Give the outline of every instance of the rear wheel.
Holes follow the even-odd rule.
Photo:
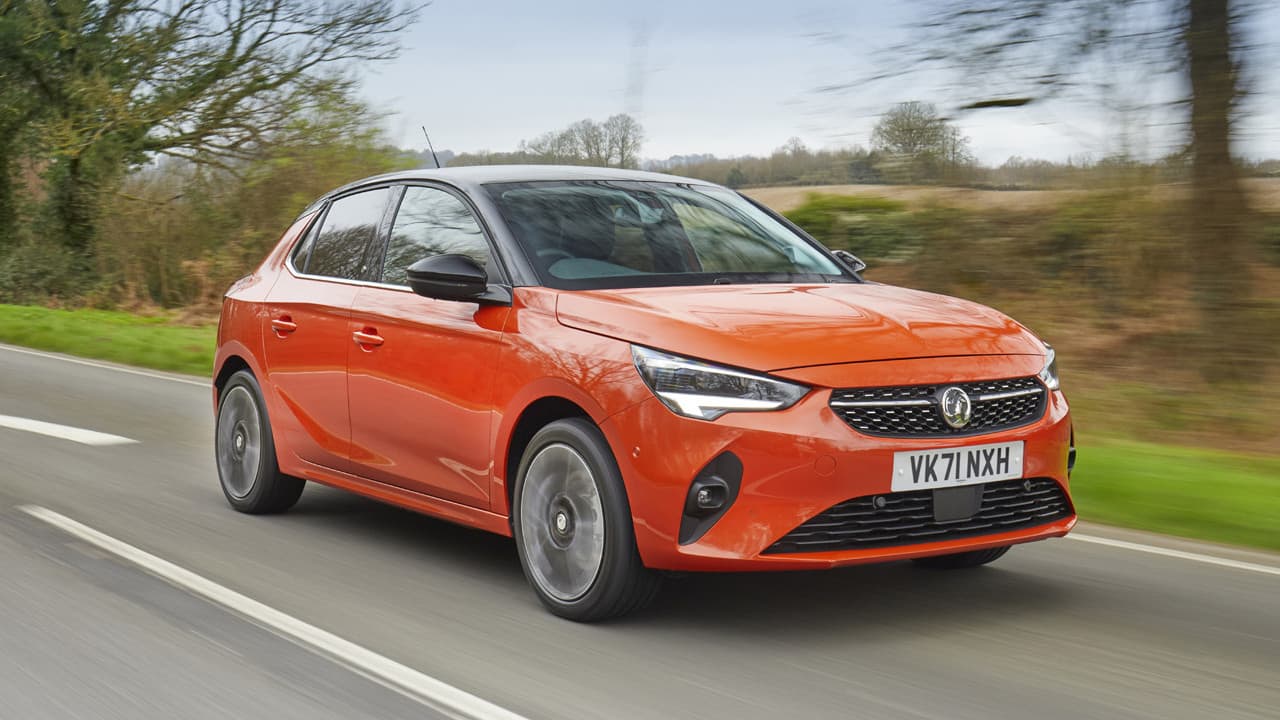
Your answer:
[[[956,569],[969,568],[984,565],[994,561],[1008,552],[1009,546],[1000,547],[945,555],[917,558],[913,560],[918,566],[937,569]]]
[[[623,615],[646,605],[656,595],[659,577],[644,567],[636,549],[630,511],[621,477],[607,443],[596,426],[584,419],[574,418],[553,422],[534,434],[522,458],[514,489],[513,526],[518,552],[526,576],[542,603],[556,615],[577,621],[594,621]]]
[[[228,380],[220,396],[215,433],[215,451],[220,482],[225,497],[235,510],[252,514],[260,514],[281,512],[293,506],[301,495],[305,484],[304,480],[282,474],[278,465],[271,428],[265,410],[260,388],[254,376],[247,371],[238,371]]]

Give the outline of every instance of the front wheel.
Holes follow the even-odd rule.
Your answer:
[[[608,445],[598,428],[585,419],[575,418],[555,421],[535,433],[523,455],[514,487],[513,530],[523,571],[542,603],[556,615],[584,623],[623,615],[646,605],[656,594],[660,578],[644,567],[636,549],[631,514],[621,476]]]
[[[220,395],[215,434],[215,447],[217,466],[221,486],[228,503],[237,511],[254,514],[283,512],[295,504],[303,491],[305,480],[281,474],[277,461],[272,432],[265,409],[260,388],[254,376],[247,371],[239,371],[230,377]]]
[[[944,555],[918,558],[913,560],[919,566],[936,569],[959,569],[975,567],[987,564],[998,559],[1008,552],[1009,546]]]

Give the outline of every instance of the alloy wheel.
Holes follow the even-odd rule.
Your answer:
[[[520,541],[525,551],[532,578],[542,591],[562,602],[572,602],[584,596],[591,588],[599,574],[604,554],[605,536],[604,513],[596,481],[586,461],[576,450],[564,443],[553,443],[541,449],[530,462],[523,481],[520,500]]]

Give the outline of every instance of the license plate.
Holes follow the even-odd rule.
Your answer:
[[[894,453],[892,491],[907,491],[962,486],[1002,480],[1017,479],[1023,477],[1023,441],[968,446],[964,447],[900,452]]]

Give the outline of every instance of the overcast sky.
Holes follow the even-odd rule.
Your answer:
[[[646,128],[645,158],[665,158],[674,154],[711,153],[721,156],[764,154],[796,135],[812,147],[867,145],[877,115],[899,100],[939,101],[940,111],[953,112],[943,95],[924,78],[882,84],[853,93],[826,95],[814,89],[860,77],[886,56],[878,51],[902,39],[919,6],[911,2],[806,0],[434,0],[405,39],[406,50],[398,60],[365,71],[364,95],[376,109],[391,113],[387,121],[393,139],[404,147],[425,148],[419,126],[426,124],[438,151],[512,150],[522,140],[585,118],[603,119],[616,112],[632,112]],[[1062,160],[1069,156],[1113,152],[1116,118],[1098,110],[1094,101],[956,115],[980,161],[998,164],[1012,155]],[[1273,4],[1250,30],[1262,49],[1254,62],[1256,83],[1241,134],[1241,151],[1253,157],[1280,157],[1280,73],[1269,70],[1280,67],[1280,11]],[[1138,120],[1155,128],[1137,134],[1139,153],[1161,155],[1177,138],[1168,118],[1157,113]],[[1145,86],[1135,91],[1162,93]]]

